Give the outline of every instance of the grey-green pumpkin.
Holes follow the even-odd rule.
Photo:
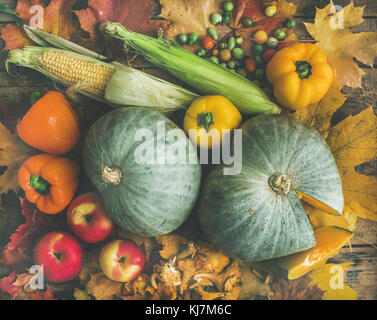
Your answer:
[[[319,203],[341,214],[343,209],[343,196],[341,182],[334,158],[326,142],[316,130],[292,118],[283,116],[259,116],[246,121],[242,126],[242,150],[234,150],[234,152],[242,152],[242,171],[236,175],[224,175],[224,165],[217,166],[210,172],[204,184],[198,207],[199,221],[206,236],[217,247],[232,257],[247,261],[255,261],[275,258],[287,255],[313,247],[316,243],[312,227],[297,193],[298,191],[314,199]]]
[[[98,190],[102,195],[105,207],[109,215],[116,224],[129,231],[146,236],[155,236],[169,233],[178,228],[185,220],[190,213],[196,201],[199,192],[201,176],[201,170],[196,151],[182,130],[160,112],[141,107],[128,107],[115,110],[105,115],[92,125],[87,135],[84,147],[84,167],[87,174]]]

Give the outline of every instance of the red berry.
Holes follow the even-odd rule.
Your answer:
[[[245,68],[248,72],[252,72],[255,71],[256,67],[256,63],[254,59],[249,58],[245,60]]]
[[[276,51],[275,49],[270,49],[266,50],[263,54],[263,59],[266,61],[264,62],[269,62],[272,58],[275,55]]]
[[[207,36],[202,39],[202,44],[203,48],[207,50],[211,50],[214,47],[215,43],[215,42],[211,37]]]

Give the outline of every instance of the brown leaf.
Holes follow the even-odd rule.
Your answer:
[[[113,281],[108,278],[101,272],[101,273],[94,274],[90,275],[90,279],[88,282],[86,287],[88,294],[92,295],[96,300],[112,300],[114,296],[120,296],[122,291],[123,284],[120,282]]]
[[[161,5],[162,7],[160,16],[170,22],[166,31],[167,37],[174,38],[176,35],[196,32],[199,35],[205,35],[208,27],[214,27],[210,22],[210,15],[216,12],[220,12],[220,7],[223,0],[160,0]]]
[[[107,21],[118,22],[135,32],[146,34],[153,35],[155,31],[160,25],[160,24],[154,22],[150,22],[150,18],[154,5],[151,1],[145,0],[88,0],[88,8],[75,11],[79,19],[81,26],[81,28],[88,32],[92,41],[97,40],[97,27],[99,23]]]
[[[25,144],[15,135],[11,134],[5,127],[4,125],[0,123],[0,166],[6,167],[5,171],[0,177],[0,193],[6,193],[11,190],[17,192],[19,188],[18,179],[18,173],[19,169],[25,160],[37,152]]]
[[[321,300],[324,293],[324,291],[320,290],[317,285],[312,286],[308,286],[312,279],[308,276],[306,276],[295,280],[288,280],[284,277],[278,278],[275,282],[270,285],[274,293],[271,297],[270,295],[270,300]]]

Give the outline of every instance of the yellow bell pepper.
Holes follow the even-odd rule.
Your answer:
[[[315,45],[310,43],[299,43],[286,47],[277,52],[267,65],[267,77],[269,81],[273,86],[274,95],[278,102],[284,107],[291,110],[299,110],[304,108],[313,103],[319,102],[327,92],[333,80],[334,76],[332,69],[325,54]]]
[[[184,120],[184,130],[190,137],[193,143],[200,147],[210,149],[220,146],[223,136],[230,133],[232,129],[236,128],[242,123],[242,116],[236,107],[226,98],[222,96],[204,96],[195,100],[186,112]]]

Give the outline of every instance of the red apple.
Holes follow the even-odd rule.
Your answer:
[[[37,265],[41,265],[43,268],[44,276],[48,281],[56,283],[66,282],[74,279],[80,272],[82,267],[83,253],[82,247],[78,240],[77,240],[71,235],[65,232],[55,231],[57,232],[50,232],[40,240],[34,250],[34,260]]]
[[[104,208],[100,195],[95,193],[85,193],[77,197],[72,201],[67,210],[67,223],[74,234],[80,239],[86,242],[91,243],[101,242],[107,238],[113,230],[114,226],[113,222],[108,216]]]
[[[115,281],[126,282],[136,279],[139,275],[144,267],[145,261],[145,257],[142,250],[133,242],[128,240],[113,240],[105,245],[101,250],[99,258],[101,269],[108,278]]]

